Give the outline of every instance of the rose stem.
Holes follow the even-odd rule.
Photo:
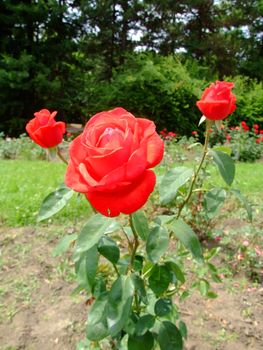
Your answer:
[[[133,246],[132,248],[130,266],[132,270],[133,268],[133,266],[137,249],[139,245],[139,241],[138,236],[133,224],[132,220],[132,216],[130,214],[129,216],[129,220],[130,226],[132,230],[132,232],[134,236]],[[135,307],[138,314],[140,314],[140,309],[138,297],[137,290],[135,289],[134,295]]]
[[[192,195],[194,186],[198,177],[200,171],[203,165],[203,164],[208,152],[208,148],[210,132],[209,131],[213,123],[212,121],[208,120],[206,120],[206,126],[205,141],[203,150],[203,154],[201,160],[197,169],[194,173],[188,193],[180,207],[177,215],[177,219],[180,217],[182,210],[184,207],[189,201]]]
[[[57,156],[66,164],[68,164],[68,162],[62,154],[58,146],[57,148]]]
[[[134,263],[135,257],[136,252],[139,245],[139,243],[138,236],[133,224],[132,220],[132,216],[130,214],[129,219],[130,227],[131,227],[133,235],[134,235],[133,248],[132,246],[131,258],[130,265],[132,269]]]

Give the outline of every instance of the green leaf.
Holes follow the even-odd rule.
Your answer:
[[[226,198],[226,192],[224,189],[220,188],[215,188],[205,194],[204,199],[204,206],[206,210],[208,216],[211,218],[214,216],[220,207],[224,202]]]
[[[135,271],[140,272],[141,272],[143,267],[144,257],[140,255],[137,255],[136,253],[133,266]]]
[[[158,299],[156,303],[154,309],[156,316],[162,317],[170,313],[171,312],[173,307],[171,299]]]
[[[163,321],[161,325],[157,339],[158,342],[161,350],[182,350],[183,348],[183,342],[181,333],[175,325],[169,321]]]
[[[146,332],[144,335],[140,336],[129,336],[128,341],[128,350],[149,350],[153,349],[154,344],[154,340],[153,336],[151,332]]]
[[[139,298],[141,299],[144,304],[147,304],[147,296],[145,287],[143,279],[135,273],[131,275],[132,281],[135,289],[137,293]]]
[[[253,211],[251,206],[248,201],[246,197],[244,197],[240,191],[236,189],[232,189],[231,191],[239,200],[244,206],[245,210],[246,209],[249,221],[252,222],[253,218]]]
[[[109,237],[105,236],[102,236],[99,241],[98,245],[98,249],[99,253],[109,260],[111,262],[115,265],[118,261],[120,257],[120,250],[118,246],[114,240]]]
[[[206,297],[213,299],[217,298],[218,296],[215,292],[211,291],[208,291]]]
[[[160,265],[155,265],[149,278],[149,286],[155,294],[157,297],[164,293],[167,289],[171,280],[171,274],[169,269],[164,265],[158,266]]]
[[[113,284],[111,289],[109,293],[107,311],[107,321],[110,335],[113,336],[117,335],[123,328],[131,312],[132,301],[133,299],[134,287],[132,282],[130,276],[120,276]]]
[[[92,216],[84,226],[81,231],[77,240],[77,243],[75,249],[74,256],[75,260],[77,260],[79,255],[83,252],[88,250],[92,247],[99,242],[100,238],[109,230],[109,228],[115,221],[114,219],[103,216],[101,214],[97,214],[93,216]]]
[[[142,240],[146,241],[149,234],[149,228],[147,219],[143,211],[141,210],[139,210],[132,214],[132,223],[135,230],[137,234]]]
[[[167,250],[169,243],[169,234],[166,228],[160,226],[156,226],[151,229],[146,245],[146,251],[148,256],[150,260],[154,263],[158,262],[161,257]]]
[[[182,284],[185,283],[185,276],[183,272],[180,268],[176,263],[172,261],[169,261],[165,263],[167,267],[168,265],[170,269],[170,271],[171,269],[174,274],[177,280],[179,280]]]
[[[134,312],[133,311],[127,320],[127,321],[123,329],[124,332],[130,335],[134,335],[135,333],[136,325],[139,318],[139,316]]]
[[[188,333],[186,324],[181,319],[179,322],[179,329],[183,338],[186,339],[187,339],[187,337]]]
[[[137,322],[135,332],[137,336],[141,336],[143,335],[150,329],[154,326],[155,320],[155,316],[154,316],[150,314],[146,314],[146,315],[141,316]]]
[[[76,234],[70,234],[72,235],[67,235],[62,238],[53,250],[53,251],[52,255],[55,257],[62,255],[65,251],[67,251],[71,244],[77,239],[78,235]]]
[[[98,296],[98,297],[92,305],[88,313],[87,328],[87,338],[90,340],[94,341],[98,341],[108,336],[109,334],[107,326],[106,313],[107,304],[108,300],[108,293],[104,293]]]
[[[230,147],[224,146],[216,146],[212,148],[214,149],[212,150],[219,151],[223,152],[229,155],[230,157],[232,153],[232,149]]]
[[[223,152],[214,150],[211,150],[210,153],[212,156],[215,163],[216,164],[221,175],[226,184],[230,186],[232,183],[234,179],[235,175],[235,164],[232,158],[227,154]]]
[[[75,263],[75,267],[78,283],[89,292],[91,292],[95,281],[96,274],[98,263],[98,255],[97,246],[95,245],[87,251],[83,253],[80,257],[80,259]]]
[[[200,293],[202,296],[206,296],[208,292],[210,286],[208,282],[205,280],[201,280],[199,283],[199,289]]]
[[[67,203],[71,198],[73,196],[74,192],[73,190],[69,188],[63,183],[64,184],[61,184],[59,188],[49,194],[43,201],[40,208],[37,220],[39,222],[51,217],[61,210]]]
[[[184,185],[191,177],[193,173],[193,169],[188,168],[184,167],[179,167],[172,169],[169,171],[164,175],[159,188],[161,204],[164,205],[168,204],[170,202],[175,198],[180,187]]]
[[[199,241],[198,238],[190,226],[187,225],[181,218],[170,223],[170,227],[173,233],[184,245],[192,254],[195,259],[201,262],[203,262],[203,260],[202,249]]]

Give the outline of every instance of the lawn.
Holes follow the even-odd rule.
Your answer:
[[[39,208],[42,201],[49,193],[53,191],[63,182],[65,170],[65,165],[59,162],[34,161],[12,160],[0,160],[0,222],[7,226],[23,226],[35,224]],[[66,220],[71,221],[75,218],[88,216],[90,211],[88,203],[83,197],[75,194],[68,205],[58,215],[51,219],[53,223],[62,223]]]
[[[40,205],[45,196],[58,187],[63,181],[65,170],[65,165],[59,162],[34,161],[14,160],[0,160],[0,222],[7,226],[21,226],[30,225],[36,223],[36,219]],[[232,187],[240,189],[250,200],[256,201],[263,196],[262,178],[263,174],[263,162],[253,163],[236,163],[236,176]],[[71,221],[75,218],[83,218],[89,215],[90,212],[88,203],[83,196],[74,195],[69,204],[57,215],[49,222],[58,223],[66,222],[65,220]],[[215,183],[220,186],[226,186],[217,173],[215,169],[211,169],[215,177]]]

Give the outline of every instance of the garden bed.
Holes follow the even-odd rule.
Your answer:
[[[76,343],[85,338],[85,322],[88,309],[85,296],[81,295],[69,296],[75,286],[73,268],[69,257],[57,258],[52,257],[52,251],[63,231],[71,233],[74,229],[51,225],[46,226],[32,227],[11,228],[5,227],[0,230],[1,258],[1,266],[0,279],[1,283],[0,298],[1,315],[0,322],[0,350],[9,350],[27,349],[34,350],[70,350],[76,349]],[[188,326],[189,339],[186,343],[186,350],[213,350],[218,349],[227,350],[244,349],[257,350],[262,349],[263,345],[262,337],[263,327],[261,320],[263,309],[263,288],[259,284],[254,283],[242,273],[224,279],[222,284],[213,284],[213,290],[219,294],[217,299],[205,299],[196,292],[180,304],[182,318]],[[230,230],[232,225],[228,223],[224,230]]]

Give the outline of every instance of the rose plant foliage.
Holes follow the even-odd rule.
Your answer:
[[[212,189],[206,196],[206,208],[211,215],[224,201],[226,191],[232,191],[242,201],[246,202],[239,191],[230,189],[235,173],[235,166],[230,156],[221,150],[208,148],[210,129],[215,120],[224,119],[235,110],[235,97],[231,91],[233,83],[217,82],[206,90],[197,105],[206,118],[206,134],[202,157],[196,168],[174,167],[165,172],[161,171],[156,188],[156,175],[152,169],[161,162],[164,152],[164,141],[156,132],[154,122],[143,118],[136,118],[122,107],[94,115],[87,123],[82,134],[75,138],[69,146],[69,157],[64,184],[45,198],[41,206],[38,221],[46,220],[63,208],[76,192],[84,194],[95,213],[89,217],[79,234],[65,235],[55,249],[55,255],[59,255],[74,245],[73,256],[78,285],[74,293],[85,291],[89,305],[86,338],[79,345],[79,349],[126,349],[131,350],[172,349],[183,350],[183,343],[187,336],[186,325],[181,317],[177,303],[187,297],[192,289],[196,288],[206,297],[215,297],[208,280],[209,276],[215,281],[219,280],[216,267],[210,261],[215,252],[204,255],[197,236],[189,224],[184,220],[186,211],[197,184],[200,171],[205,162],[214,162],[226,184],[225,188]],[[65,127],[54,121],[54,113],[50,114],[47,110],[41,110],[27,126],[28,133],[35,142],[46,147],[57,147],[59,156],[59,141]],[[184,262],[186,254],[191,254],[198,268],[198,275],[195,282],[189,287],[185,287],[186,277]],[[145,212],[142,208],[153,191],[153,196]],[[167,215],[160,215],[159,207],[168,208]],[[173,248],[169,247],[170,240],[174,241]],[[158,196],[161,204],[156,204]]]

